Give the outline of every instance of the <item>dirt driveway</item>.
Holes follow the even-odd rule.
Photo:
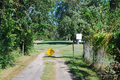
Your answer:
[[[56,67],[56,80],[77,80],[70,72],[70,68],[66,65],[64,61],[59,58],[58,59],[59,55],[57,54],[54,56],[57,57],[53,60],[47,60],[43,61],[43,58],[45,55],[46,54],[45,51],[41,53],[40,53],[37,58],[26,67],[20,74],[13,78],[13,80],[41,80],[41,77],[43,73],[43,70],[45,66],[43,63],[46,61],[49,61],[57,63],[56,64],[55,69]],[[56,51],[58,51],[57,49]]]

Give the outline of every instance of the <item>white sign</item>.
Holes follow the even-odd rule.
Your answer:
[[[76,34],[76,39],[80,40],[79,39],[81,40],[82,38],[82,34]]]

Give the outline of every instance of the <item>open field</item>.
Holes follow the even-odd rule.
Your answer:
[[[77,78],[78,76],[79,80],[84,80],[82,79],[91,80],[100,80],[98,76],[99,75],[95,75],[97,74],[91,69],[87,63],[86,61],[85,63],[83,57],[82,59],[83,50],[83,46],[84,45],[80,44],[79,43],[80,47],[78,52],[78,44],[74,44],[74,54],[75,58],[73,58],[73,51],[72,42],[70,41],[48,41],[46,42],[38,43],[38,45],[45,45],[50,48],[51,47],[54,51],[58,51],[56,52],[51,56],[50,57],[46,54],[44,58],[44,60],[54,59],[58,58],[59,59],[65,60],[67,65],[71,68],[71,73],[73,73]],[[59,55],[59,57],[55,57],[55,55]]]
[[[34,45],[35,50],[30,53],[30,55],[26,56],[22,56],[20,57],[14,62],[12,67],[8,67],[4,69],[0,69],[0,80],[12,80],[12,77],[16,76],[18,74],[26,67],[31,63],[29,62],[32,62],[38,55],[39,54],[45,50],[43,49],[47,47],[43,45],[41,45],[37,46],[39,45]],[[42,49],[39,48],[40,46],[41,48]]]
[[[80,48],[78,52],[78,44],[75,44],[74,47],[74,51],[75,55],[74,53],[75,58],[73,58],[73,52],[72,45],[72,41],[44,41],[40,42],[34,45],[35,51],[28,56],[23,56],[19,58],[18,59],[14,64],[16,64],[12,67],[9,67],[5,69],[0,71],[0,77],[1,77],[0,79],[3,80],[12,80],[12,76],[13,77],[18,74],[32,61],[42,52],[47,50],[48,48],[52,48],[55,52],[52,56],[48,56],[46,53],[43,59],[44,61],[46,60],[50,61],[49,60],[59,59],[65,61],[65,64],[69,66],[70,68],[70,73],[74,74],[78,79],[79,80],[100,80],[98,76],[96,74],[89,66],[86,62],[85,63],[83,57],[82,59],[83,50],[83,46],[84,45],[80,44]],[[44,72],[42,78],[43,80],[47,80],[47,78],[48,78],[55,79],[56,74],[55,72],[55,68],[54,66],[56,63],[51,62],[47,63],[49,62],[44,62],[46,66],[45,65]],[[46,75],[46,73],[49,73],[50,75]],[[51,66],[51,69],[49,69],[49,66]],[[52,78],[51,78],[51,74],[52,76],[53,74]],[[56,56],[57,54],[57,58]]]

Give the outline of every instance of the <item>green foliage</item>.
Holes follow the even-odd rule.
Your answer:
[[[120,51],[120,44],[119,46],[120,42],[120,32],[116,32],[118,33],[114,33],[111,38],[108,44],[108,48],[107,52],[113,55],[117,55],[116,56],[120,55],[119,49]]]
[[[119,73],[120,69],[119,62],[120,64],[120,44],[119,46],[120,42],[120,32],[115,32],[117,33],[99,33],[92,36],[94,37],[88,36],[84,38],[87,38],[88,41],[90,37],[91,39],[92,37],[91,42],[92,40],[91,44],[93,45],[93,50],[96,52],[93,54],[97,54],[93,56],[94,58],[100,53],[95,53],[103,47],[104,49],[104,53],[105,53],[109,54],[113,56],[112,59],[108,59],[110,60],[110,65],[106,65],[108,66],[103,70],[105,71],[101,73],[102,77],[101,79],[109,79],[113,78],[111,79],[119,78],[120,77]],[[109,76],[106,76],[107,75]],[[113,76],[110,76],[111,75]]]
[[[15,47],[16,33],[15,35],[14,31],[17,27],[14,20],[9,16],[7,19],[4,15],[2,18],[0,33],[0,68],[4,68],[6,65],[10,65],[14,60],[13,56],[11,54],[11,50],[12,52],[14,45]]]
[[[88,36],[84,37],[87,39],[85,40],[90,40],[91,39],[92,44],[96,49],[100,49],[102,47],[106,47],[107,49],[107,51],[106,52],[113,55],[119,56],[120,54],[120,50],[119,52],[120,47],[119,43],[120,45],[120,32],[116,32],[118,33],[99,33],[92,36],[94,37]]]
[[[104,80],[109,79],[115,80],[113,79],[115,79],[119,80],[120,72],[119,74],[120,68],[119,62],[115,61],[111,61],[110,65],[108,65],[108,66],[104,68],[104,70],[101,74],[101,79],[106,79]]]
[[[66,62],[69,67],[71,68],[71,72],[80,80],[88,79],[89,80],[99,80],[99,79],[98,75],[94,74],[96,73],[94,72],[93,71],[87,63],[86,65],[87,61],[86,63],[83,58],[80,56],[79,55],[78,59],[71,59],[66,61],[68,62]]]
[[[94,47],[100,49],[103,45],[104,47],[107,42],[104,40],[106,40],[106,36],[109,34],[105,33],[97,33],[99,34],[95,34],[93,37],[93,43]]]
[[[16,58],[15,54],[11,53],[11,54],[4,55],[0,55],[0,68],[4,68],[9,65],[10,65],[10,67],[15,60],[15,56]]]
[[[15,59],[14,55],[12,54],[13,50],[17,50],[18,48],[22,50],[22,43],[24,42],[25,55],[29,55],[31,48],[32,50],[33,45],[33,41],[36,35],[41,35],[45,32],[45,30],[49,29],[50,25],[51,26],[53,25],[51,23],[53,22],[52,19],[50,21],[50,13],[48,12],[52,12],[54,9],[55,4],[54,6],[55,1],[53,0],[34,0],[36,1],[28,0],[20,0],[16,1],[11,0],[7,1],[0,1],[0,35],[0,68],[3,68],[8,65],[11,65],[12,63]],[[53,27],[51,27],[51,29],[52,31]],[[42,37],[44,36],[40,36]],[[21,51],[20,52],[21,54]]]
[[[90,41],[93,47],[93,52],[95,53],[91,56],[93,56],[93,60],[96,60],[96,55],[94,54],[98,54],[97,51],[101,49],[102,50],[101,48],[104,48],[103,52],[100,52],[104,54],[107,53],[113,56],[115,56],[115,61],[120,62],[120,56],[119,58],[120,52],[120,45],[119,47],[120,41],[120,6],[119,7],[120,2],[117,0],[81,0],[82,1],[76,0],[58,0],[60,1],[59,6],[57,9],[56,16],[58,20],[58,30],[57,28],[60,37],[64,39],[70,37],[74,37],[76,33],[82,33],[85,38],[86,41]],[[104,57],[107,55],[103,55]],[[93,62],[94,64],[94,61]]]

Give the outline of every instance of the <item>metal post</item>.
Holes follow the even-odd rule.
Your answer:
[[[73,59],[74,57],[74,38],[73,40]]]
[[[78,41],[78,52],[79,50],[79,39]]]

